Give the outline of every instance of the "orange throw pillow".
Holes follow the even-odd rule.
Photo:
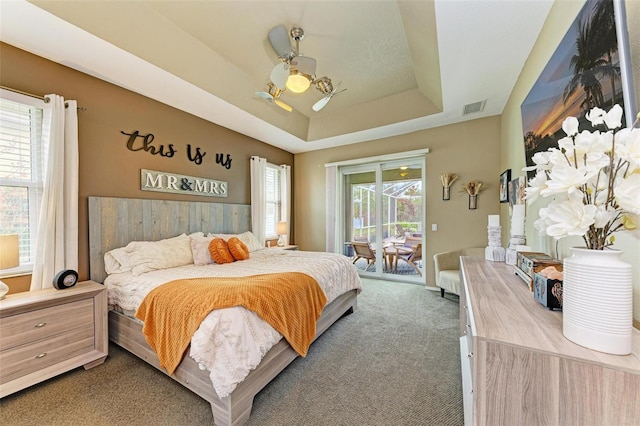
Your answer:
[[[216,263],[221,264],[234,262],[235,259],[229,250],[227,243],[224,239],[220,238],[214,238],[209,245],[209,251],[212,258]]]
[[[249,251],[247,245],[238,238],[232,236],[227,242],[229,250],[234,258],[239,261],[249,259]]]

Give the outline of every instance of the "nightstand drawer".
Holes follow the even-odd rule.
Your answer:
[[[0,319],[0,351],[2,351],[71,330],[85,324],[94,325],[94,312],[93,299],[85,299],[74,302],[67,303],[43,309],[11,316]]]
[[[92,351],[94,347],[94,325],[89,323],[67,332],[59,334],[47,339],[41,340],[0,352],[0,383],[5,383],[72,358]]]

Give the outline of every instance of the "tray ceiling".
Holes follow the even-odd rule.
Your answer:
[[[500,114],[553,2],[514,0],[356,1],[21,1],[3,2],[0,35],[2,41],[127,88],[239,132],[295,153],[381,138],[457,122]],[[295,109],[288,113],[254,94],[265,89],[272,69],[279,61],[267,38],[268,30],[278,25],[303,27],[306,37],[300,42],[300,52],[317,60],[317,77],[325,75],[348,90],[333,98],[323,110],[315,113],[310,107],[324,95],[313,88],[302,94],[284,93],[281,99]],[[483,103],[483,110],[464,115],[466,104]]]

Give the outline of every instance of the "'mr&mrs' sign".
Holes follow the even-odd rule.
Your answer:
[[[227,182],[178,174],[142,169],[141,170],[140,180],[141,190],[148,191],[164,192],[217,197],[227,197],[228,190],[228,186]]]

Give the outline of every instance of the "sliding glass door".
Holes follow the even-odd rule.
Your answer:
[[[340,217],[345,245],[345,254],[352,256],[356,266],[362,275],[381,276],[385,278],[424,283],[424,265],[422,258],[424,243],[423,235],[425,206],[424,201],[424,157],[409,159],[373,162],[340,168],[340,176],[343,196],[339,198],[343,204],[340,210],[345,213]]]

